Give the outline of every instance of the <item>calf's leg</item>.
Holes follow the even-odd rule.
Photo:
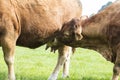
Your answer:
[[[119,79],[120,71],[120,46],[117,50],[117,54],[115,64],[113,70],[113,75],[112,80],[118,80]]]
[[[66,52],[66,60],[63,66],[63,78],[69,77],[69,71],[70,59],[72,52],[73,52],[71,47],[70,46]]]
[[[66,46],[64,45],[63,47],[59,48],[58,52],[59,52],[59,55],[58,55],[58,61],[56,66],[52,74],[51,74],[51,76],[48,78],[48,80],[56,80],[61,67],[64,65],[64,69],[63,68],[64,72],[63,72],[63,75],[68,76],[69,73],[68,73],[69,71],[66,70],[70,70],[68,69],[69,68],[69,61],[68,60],[70,60],[70,59],[67,59],[67,57],[70,57],[71,52],[72,48],[68,46]],[[66,62],[67,61],[67,62]],[[65,64],[65,65],[64,64]]]

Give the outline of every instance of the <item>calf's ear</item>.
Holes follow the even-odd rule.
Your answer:
[[[82,16],[81,15],[80,20],[87,20],[88,18],[88,16],[86,15]]]
[[[84,15],[86,16],[81,16],[80,19],[80,25],[84,25],[85,21],[86,23],[88,19],[88,16]]]

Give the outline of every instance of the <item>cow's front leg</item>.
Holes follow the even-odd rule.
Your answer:
[[[53,72],[49,78],[47,79],[50,80],[56,80],[61,67],[62,67],[66,60],[67,60],[67,56],[68,56],[70,51],[71,51],[72,48],[71,48],[67,46],[62,46],[64,47],[59,48],[58,53],[59,51],[58,61],[56,66]],[[70,67],[65,67],[68,65],[64,65],[64,69],[65,68],[64,70],[69,70],[70,69],[66,69]],[[68,72],[70,71],[65,71]],[[68,62],[69,62],[69,61],[68,60]],[[65,72],[65,74],[66,74],[66,73]]]
[[[11,80],[15,80],[14,66],[14,54],[15,42],[16,41],[12,40],[8,37],[9,38],[4,38],[2,41],[2,47],[4,55],[4,59],[7,65],[8,69],[8,79]]]
[[[115,64],[113,70],[113,75],[112,80],[118,80],[119,79],[120,71],[120,44],[119,47],[117,50],[117,54]]]

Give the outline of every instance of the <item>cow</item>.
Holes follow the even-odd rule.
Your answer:
[[[78,0],[0,0],[0,44],[3,50],[4,58],[8,68],[8,79],[11,80],[15,80],[14,65],[14,53],[15,47],[16,45],[26,47],[31,48],[33,49],[50,42],[55,38],[61,29],[63,24],[73,18],[77,18],[81,16],[81,12],[82,8],[81,2]],[[63,76],[65,77],[68,76],[69,72],[69,57],[71,52],[72,54],[72,48],[68,46],[64,45],[61,45],[58,50],[59,53],[58,62],[53,72],[49,78],[49,80],[56,80],[57,78],[57,76],[62,65],[64,66]]]
[[[83,16],[79,18],[69,21],[65,24],[61,30],[61,34],[56,37],[57,40],[58,38],[58,42],[61,42],[67,45],[74,47],[79,47],[91,49],[98,51],[101,55],[109,61],[113,63],[114,64],[113,71],[113,75],[112,80],[118,80],[120,72],[120,0],[117,0],[112,4],[108,6],[108,7],[94,15],[90,17],[86,16]],[[82,36],[82,39],[79,41],[77,41],[77,37],[78,34]],[[76,27],[76,29],[72,29],[75,27]],[[73,39],[73,37],[76,37],[76,38]]]

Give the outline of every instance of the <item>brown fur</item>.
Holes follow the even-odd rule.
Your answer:
[[[62,26],[63,23],[71,19],[71,18],[78,17],[80,16],[81,12],[82,11],[78,10],[81,6],[75,5],[79,3],[75,2],[74,1],[78,1],[76,0],[72,0],[68,2],[67,1],[67,0],[58,1],[54,0],[55,1],[47,0],[46,1],[38,0],[40,1],[36,0],[29,1],[25,0],[14,0],[10,1],[2,0],[0,2],[1,3],[0,10],[0,14],[2,14],[2,19],[9,19],[10,24],[14,26],[13,30],[17,33],[19,37],[17,41],[17,45],[25,46],[26,47],[35,48],[41,45],[42,45],[48,41],[53,36],[55,36],[55,32],[60,30]],[[5,25],[9,24],[7,23],[9,22],[4,23]],[[71,13],[71,8],[73,8],[72,11]],[[0,23],[2,23],[1,25],[3,24],[3,22]],[[2,26],[1,26],[1,28],[4,27]],[[75,3],[73,5],[73,2]],[[5,6],[8,5],[7,7]],[[71,7],[74,6],[76,7]],[[70,5],[71,3],[72,5]],[[77,11],[79,12],[76,12]]]
[[[52,40],[56,37],[56,35],[60,30],[63,24],[68,21],[72,19],[73,18],[82,16],[81,15],[81,4],[77,2],[79,2],[79,0],[42,0],[0,0],[0,43],[3,49],[5,60],[8,66],[9,78],[9,80],[14,80],[13,74],[15,73],[13,72],[14,68],[13,66],[14,60],[14,49],[16,45],[21,46],[32,48],[36,48]],[[10,64],[12,64],[12,68],[11,66]]]
[[[113,70],[113,79],[111,80],[118,80],[118,77],[120,73],[120,36],[119,38],[120,34],[120,0],[118,0],[111,5],[102,11],[91,17],[87,19],[82,19],[81,17],[79,23],[82,24],[78,27],[82,27],[82,32],[81,34],[83,35],[83,39],[82,40],[77,42],[77,41],[73,40],[75,41],[68,42],[70,43],[65,42],[66,44],[74,47],[81,47],[91,49],[93,49],[99,52],[108,60],[114,63],[115,64]],[[72,32],[68,29],[66,30],[69,30],[69,34]],[[72,36],[68,36],[69,39]],[[61,40],[63,43],[64,41],[63,39],[63,41]],[[75,23],[74,25],[76,25]]]

